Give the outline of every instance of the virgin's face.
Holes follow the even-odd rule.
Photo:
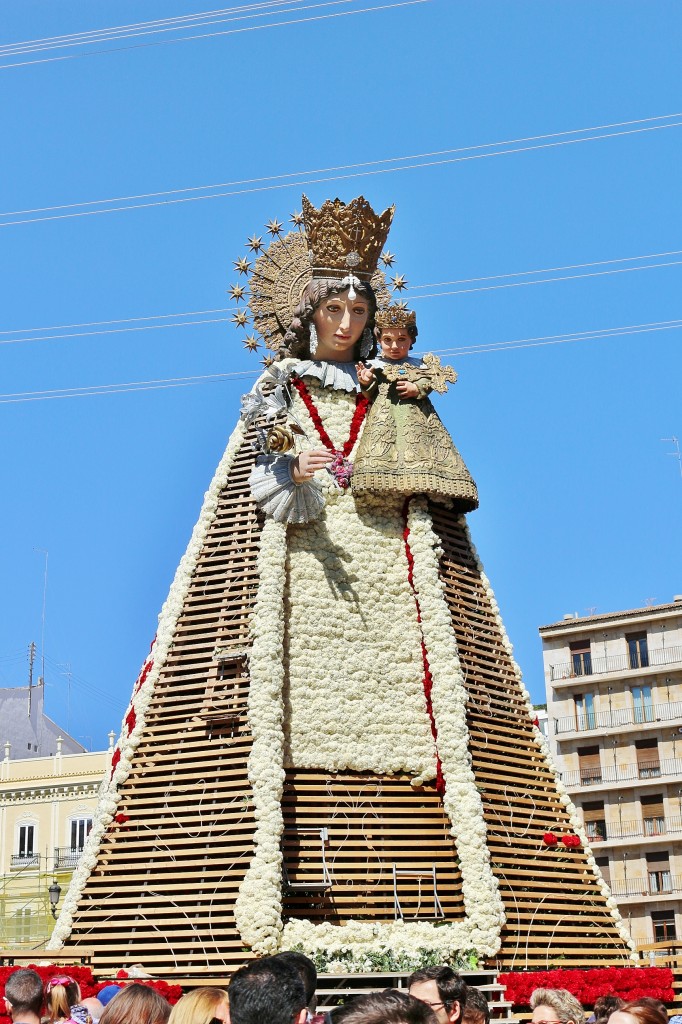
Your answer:
[[[366,297],[358,295],[351,301],[348,290],[323,299],[312,315],[318,338],[317,348],[314,358],[320,360],[351,361],[354,355],[354,347],[360,338],[367,323],[369,315],[369,303]]]

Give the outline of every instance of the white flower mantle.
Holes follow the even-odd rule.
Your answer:
[[[571,826],[580,839],[583,847],[587,854],[587,863],[598,883],[599,887],[619,934],[630,950],[630,959],[639,962],[635,944],[632,939],[609,888],[603,877],[591,851],[588,838],[575,806],[562,782],[545,737],[537,726],[533,723],[533,734],[535,742],[554,778],[560,801],[566,809]],[[468,525],[462,517],[475,562],[479,572],[481,581],[496,619],[505,647],[509,654],[517,680],[531,720],[535,720],[535,712],[530,694],[523,682],[520,670],[514,658],[512,645],[506,632],[495,596],[472,540]]]
[[[112,772],[106,774],[100,789],[98,806],[93,819],[93,825],[77,868],[73,876],[58,919],[47,947],[50,951],[59,949],[70,935],[73,925],[73,917],[86,884],[96,864],[103,836],[113,821],[120,798],[119,789],[129,775],[133,756],[144,730],[145,720],[158,678],[168,656],[175,630],[207,532],[216,515],[220,494],[225,486],[236,455],[245,438],[245,427],[240,421],[233,432],[204,499],[201,512],[184,555],[180,562],[167,598],[160,612],[156,640],[139,678],[144,680],[134,693],[125,716],[114,756],[117,762]],[[134,711],[134,726],[129,729],[131,711]],[[150,660],[154,662],[145,675],[144,670]]]

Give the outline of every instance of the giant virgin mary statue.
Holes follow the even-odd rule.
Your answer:
[[[567,911],[587,914],[578,931],[594,928],[608,957],[623,953],[619,921],[592,858],[580,846],[584,835],[568,798],[561,795],[487,583],[469,539],[464,514],[478,506],[475,484],[428,398],[455,376],[435,358],[377,359],[377,335],[414,326],[414,315],[392,301],[379,262],[394,212],[375,213],[361,196],[347,205],[336,199],[316,208],[306,198],[289,234],[273,220],[267,249],[256,235],[248,242],[253,255],[235,262],[244,282],[233,286],[237,325],[258,331],[269,352],[265,370],[248,395],[161,616],[155,644],[138,680],[87,849],[53,938],[105,946],[107,926],[125,928],[126,949],[143,963],[164,961],[154,950],[156,914],[191,968],[236,964],[246,950],[258,955],[296,946],[321,964],[353,969],[452,961],[467,950],[488,958],[498,953],[506,927],[516,957],[555,941],[570,949],[574,924],[562,925]],[[542,902],[556,884],[541,835],[550,827],[579,838],[561,848],[563,882],[582,902],[525,913],[519,895],[544,874]],[[147,836],[147,874],[116,875],[117,856],[142,857]],[[105,892],[122,911],[121,925],[107,915]],[[369,366],[380,382],[373,393],[360,384]],[[418,382],[405,399],[399,380]]]

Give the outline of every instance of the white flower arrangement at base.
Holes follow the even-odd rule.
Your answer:
[[[159,616],[156,639],[146,663],[153,658],[153,664],[133,698],[124,718],[117,746],[120,755],[113,771],[106,774],[100,788],[98,805],[93,818],[93,824],[77,867],[73,875],[58,919],[46,948],[50,950],[59,950],[70,935],[73,925],[73,917],[86,884],[95,865],[105,833],[113,821],[120,798],[119,791],[129,774],[134,753],[138,746],[144,730],[146,716],[158,679],[171,647],[177,621],[180,615],[208,530],[215,517],[221,492],[225,486],[236,455],[245,439],[245,427],[240,420],[233,432],[205,496],[200,514]],[[130,732],[126,724],[134,710],[134,726]]]
[[[566,809],[571,826],[580,839],[587,856],[587,863],[592,871],[619,934],[630,950],[630,959],[639,962],[636,946],[618,909],[617,904],[593,856],[588,838],[575,806],[562,782],[546,739],[537,726],[533,723],[533,736],[536,744],[553,776],[560,801]],[[466,520],[462,517],[465,530],[483,587],[489,600],[508,654],[531,720],[536,716],[530,694],[523,681],[520,669],[514,658],[513,647],[506,632],[496,599],[471,536]]]

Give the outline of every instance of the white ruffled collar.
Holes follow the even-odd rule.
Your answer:
[[[296,374],[301,377],[311,377],[321,382],[321,387],[350,392],[359,391],[359,383],[354,362],[317,361],[311,360],[303,360],[294,364],[293,369]]]

